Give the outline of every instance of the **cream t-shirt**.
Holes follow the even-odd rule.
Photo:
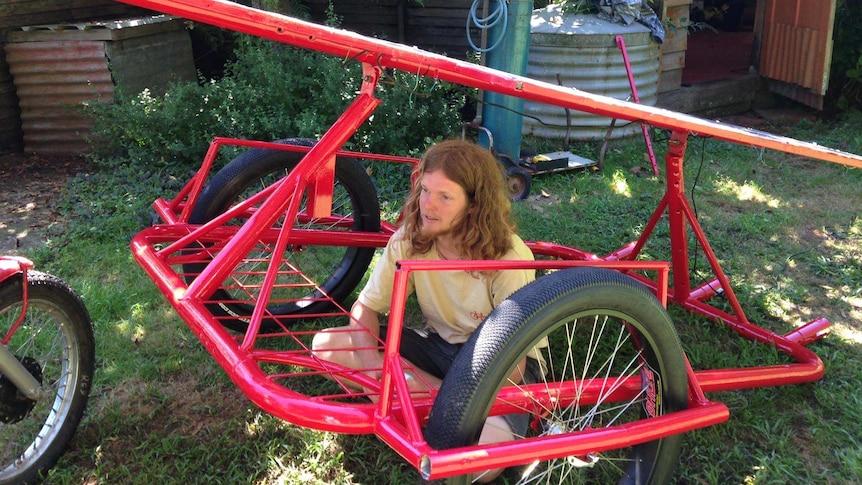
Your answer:
[[[535,279],[535,270],[502,270],[486,275],[467,269],[457,271],[413,271],[410,276],[408,292],[415,292],[422,312],[426,320],[426,326],[436,332],[449,343],[458,344],[465,342],[478,326],[493,309],[514,292]],[[358,300],[372,310],[380,314],[386,314],[390,309],[396,262],[402,260],[442,260],[434,245],[427,253],[409,255],[410,244],[399,229],[391,238],[365,287],[360,294]],[[512,234],[512,247],[500,260],[534,260],[533,254],[518,235]]]

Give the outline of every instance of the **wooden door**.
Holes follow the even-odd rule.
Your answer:
[[[760,54],[760,74],[770,79],[770,89],[810,106],[821,109],[828,85],[832,53],[832,39],[836,0],[766,0],[762,36],[763,42]]]

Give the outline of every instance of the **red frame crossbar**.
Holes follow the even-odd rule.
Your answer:
[[[392,43],[218,0],[123,0],[139,6],[357,61],[363,65],[362,89],[354,101],[314,147],[294,147],[270,143],[219,138],[214,141],[200,170],[172,201],[158,200],[154,205],[165,224],[142,231],[131,242],[136,259],[211,354],[249,398],[267,412],[295,424],[334,432],[375,433],[409,462],[433,478],[627,446],[719,423],[729,417],[726,406],[706,400],[705,392],[807,382],[822,377],[823,361],[803,346],[822,336],[829,324],[824,318],[815,320],[786,335],[778,335],[749,323],[685,196],[683,175],[684,153],[691,133],[862,168],[862,157],[791,139],[557,86]],[[285,329],[276,336],[293,340],[295,350],[268,349],[268,336],[257,332],[267,314],[266,303],[281,262],[272,261],[265,275],[247,333],[239,337],[226,331],[207,306],[213,293],[255,246],[263,243],[279,255],[291,240],[313,245],[383,247],[395,228],[385,223],[380,233],[305,231],[288,224],[273,228],[278,218],[328,217],[332,199],[332,179],[336,156],[347,156],[400,163],[416,163],[414,159],[341,151],[342,147],[380,102],[374,95],[382,71],[389,68],[566,108],[647,124],[672,131],[666,162],[666,192],[639,239],[604,257],[577,249],[544,242],[527,243],[535,255],[554,257],[556,261],[514,262],[469,262],[475,268],[511,269],[525,267],[544,269],[597,265],[625,272],[651,288],[662,301],[666,299],[726,325],[744,337],[779,349],[795,360],[791,364],[720,370],[689,370],[690,409],[615,427],[474,447],[435,451],[426,444],[420,432],[434,399],[433,393],[410,394],[396,352],[406,298],[406,280],[410,272],[462,269],[464,263],[403,261],[396,277],[383,371],[383,381],[377,382],[317,358],[308,350],[309,331]],[[203,225],[188,224],[188,216],[208,178],[215,155],[225,145],[307,152],[295,169],[274,186]],[[285,381],[326,374],[351,379],[374,391],[378,402],[343,402],[352,392],[312,397],[294,390]],[[670,227],[671,262],[635,261],[666,212]],[[690,288],[688,233],[692,230],[716,277],[698,288]],[[214,244],[212,260],[190,285],[181,268],[195,257],[183,251],[194,243]],[[706,302],[719,291],[729,300],[731,314]],[[229,226],[224,223],[252,206],[258,204],[243,226]],[[303,372],[266,373],[269,365],[299,366]],[[310,197],[304,213],[298,207],[302,193]],[[345,318],[348,312],[341,307],[327,316]],[[672,267],[672,286],[667,280]]]

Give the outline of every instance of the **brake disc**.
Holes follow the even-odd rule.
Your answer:
[[[36,401],[30,399],[23,395],[11,381],[5,375],[0,375],[0,423],[7,424],[12,424],[21,420],[34,408]],[[18,359],[29,373],[41,384],[43,378],[41,366],[36,360],[28,357],[18,358]]]

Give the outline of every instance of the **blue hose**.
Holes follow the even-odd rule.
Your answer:
[[[497,0],[498,7],[484,18],[480,18],[477,11],[479,6],[484,0],[474,0],[467,21],[467,39],[471,48],[478,52],[484,53],[494,50],[502,41],[507,28],[508,19],[507,4],[506,0]],[[501,34],[490,47],[482,48],[475,45],[470,34],[471,25],[483,31],[492,28],[502,21],[502,25]]]

